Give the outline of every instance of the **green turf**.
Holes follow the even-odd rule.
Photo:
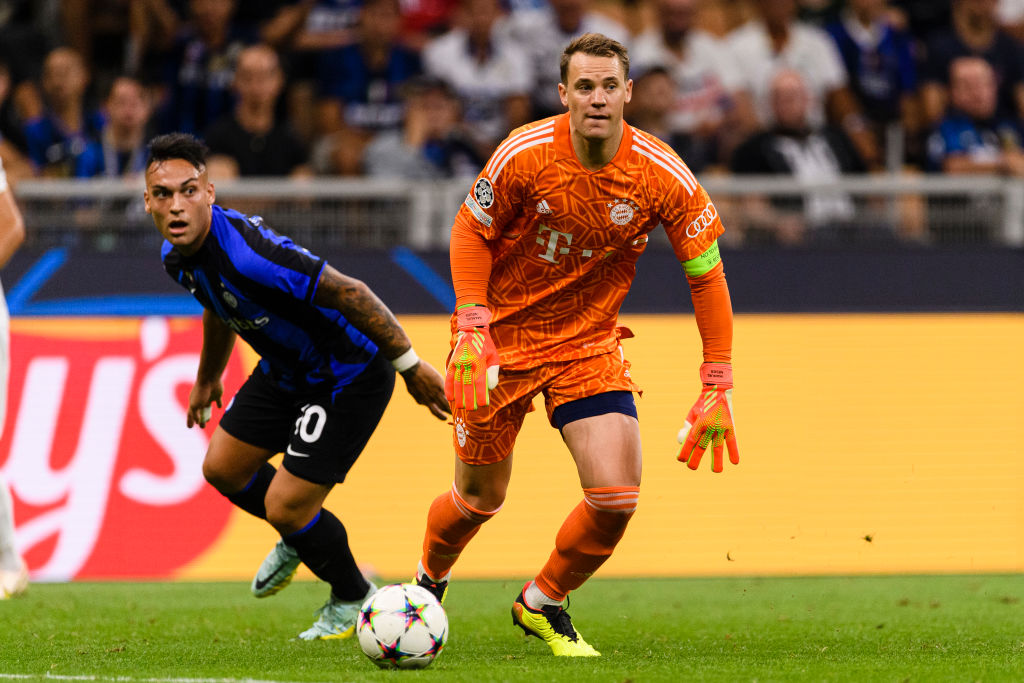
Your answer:
[[[425,671],[378,671],[360,652],[355,640],[306,643],[292,638],[312,623],[314,610],[327,595],[324,583],[299,582],[270,599],[255,600],[242,583],[86,583],[33,585],[23,598],[0,603],[0,681],[59,676],[75,680],[254,679],[301,681],[609,681],[1024,681],[1024,575],[977,576],[725,579],[593,580],[577,593],[570,611],[579,629],[605,655],[597,659],[556,659],[538,639],[526,639],[510,624],[509,607],[521,585],[520,581],[460,581],[452,585],[447,604],[452,633],[447,647],[435,664]]]

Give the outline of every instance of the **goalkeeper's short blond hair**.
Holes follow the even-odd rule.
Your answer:
[[[560,75],[562,84],[567,86],[568,67],[572,56],[577,53],[600,57],[616,57],[622,66],[624,83],[629,77],[629,58],[627,48],[619,42],[600,33],[586,33],[572,40],[563,50],[560,61]]]

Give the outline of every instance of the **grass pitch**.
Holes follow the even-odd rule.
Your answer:
[[[512,627],[509,609],[522,581],[455,581],[446,602],[452,633],[445,651],[430,668],[420,671],[379,671],[362,655],[355,640],[306,643],[292,639],[313,622],[312,612],[327,596],[325,584],[299,581],[274,598],[254,600],[243,583],[100,583],[36,584],[21,598],[0,603],[0,683],[6,680],[169,681],[196,683],[228,683],[241,680],[296,681],[594,681],[1024,681],[1024,575],[912,576],[906,577],[666,579],[592,580],[575,596],[570,611],[577,626],[604,657],[592,659],[555,659],[544,644]]]

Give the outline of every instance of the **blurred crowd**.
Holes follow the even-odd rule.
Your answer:
[[[140,173],[150,135],[181,130],[203,137],[211,149],[212,177],[321,175],[432,178],[473,176],[512,127],[561,111],[556,89],[559,51],[571,38],[588,31],[602,32],[629,46],[634,90],[626,121],[663,138],[699,173],[787,174],[802,180],[884,170],[1024,175],[1021,134],[1024,117],[1024,0],[0,0],[0,154],[13,182],[26,177],[114,177]],[[804,212],[835,222],[850,210],[839,197],[827,198]],[[767,204],[756,213],[777,225]]]

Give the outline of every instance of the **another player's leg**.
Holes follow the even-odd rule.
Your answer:
[[[278,470],[265,461],[273,454],[272,450],[251,445],[236,438],[218,426],[212,437],[203,468],[205,478],[237,507],[260,519],[267,519],[265,501],[268,489]],[[283,541],[279,541],[261,564],[251,584],[251,590],[256,597],[266,597],[277,593],[288,585],[296,573],[300,560],[293,548]]]
[[[601,410],[626,410],[625,397],[632,407],[632,398],[623,392],[615,392],[577,401],[570,412],[571,419],[561,425],[562,434],[576,462],[584,492],[584,499],[568,516],[557,534],[555,548],[544,567],[534,580],[527,583],[512,606],[513,621],[528,634],[542,638],[557,656],[596,656],[600,653],[589,645],[575,629],[563,605],[569,593],[583,584],[608,558],[623,535],[638,502],[641,465],[639,431],[635,416]]]
[[[353,634],[359,607],[377,588],[362,575],[350,550],[346,528],[337,517],[321,506],[335,484],[342,483],[373,433],[389,402],[394,386],[395,374],[389,362],[379,354],[356,381],[339,393],[307,398],[286,432],[290,437],[281,466],[267,494],[268,521],[281,533],[283,542],[294,549],[301,561],[317,576],[330,585],[330,593],[313,626],[299,635],[304,640],[346,638]]]
[[[318,618],[311,628],[301,633],[298,637],[305,640],[346,638],[352,635],[359,607],[377,588],[364,578],[349,548],[347,531],[341,521],[329,511],[320,507],[333,485],[314,483],[298,477],[282,467],[271,486],[267,498],[268,521],[281,533],[283,543],[293,549],[299,559],[318,577],[330,585],[329,599],[317,612]]]
[[[13,511],[13,503],[10,496],[6,481],[0,476],[0,600],[21,594],[27,589],[29,576],[27,565],[16,548]],[[7,386],[10,364],[9,314],[3,292],[0,287],[0,434],[3,430],[3,417],[6,411],[7,399]]]
[[[258,518],[266,520],[265,497],[277,470],[266,461],[286,447],[288,435],[294,427],[294,409],[287,396],[257,368],[235,395],[212,435],[203,465],[203,472],[207,481],[239,508]],[[276,594],[290,583],[300,563],[296,553],[286,544],[279,542],[262,562],[251,584],[251,589],[256,598]]]
[[[0,476],[0,600],[16,596],[22,593],[27,589],[29,576],[27,566],[16,548],[13,518],[13,508],[6,482]]]

